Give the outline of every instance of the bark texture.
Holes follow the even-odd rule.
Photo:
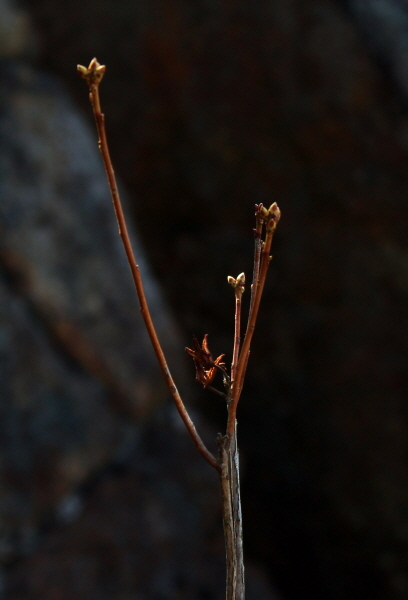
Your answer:
[[[234,438],[219,435],[218,441],[219,455],[222,466],[220,476],[223,519],[226,553],[226,600],[245,600],[245,584],[242,517],[240,488],[239,455],[237,444],[236,427]]]

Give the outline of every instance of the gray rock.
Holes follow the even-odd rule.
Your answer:
[[[32,547],[41,521],[59,502],[95,470],[131,447],[141,423],[167,395],[140,315],[135,292],[118,233],[96,139],[61,87],[51,78],[33,69],[20,59],[30,46],[33,37],[24,14],[13,11],[9,2],[0,3],[0,42],[1,51],[0,76],[0,344],[1,362],[0,393],[1,482],[0,515],[0,558],[7,559]],[[132,228],[129,229],[145,282],[146,290],[158,332],[170,354],[183,353],[183,346]]]
[[[371,47],[390,70],[405,96],[408,96],[408,2],[404,0],[350,0],[348,4],[353,15],[367,39]]]
[[[85,123],[55,83],[47,77],[36,73],[25,66],[15,64],[3,67],[2,119],[0,125],[3,142],[0,161],[2,179],[0,192],[2,199],[0,216],[4,227],[2,255],[4,263],[39,316],[68,353],[88,370],[131,399],[130,408],[138,413],[148,408],[152,397],[145,379],[158,372],[137,307],[136,296],[119,238],[101,162],[96,149],[96,139],[88,131]],[[145,281],[145,285],[158,330],[171,339],[174,329],[134,234],[133,243]]]
[[[0,22],[0,59],[32,56],[36,52],[38,44],[38,39],[31,22],[26,12],[18,7],[18,5],[12,0],[0,0],[0,13],[1,17]]]

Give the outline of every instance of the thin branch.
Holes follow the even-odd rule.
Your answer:
[[[211,391],[216,394],[219,395],[225,399],[227,399],[227,395],[223,392],[222,392],[216,388],[210,385],[209,384],[206,388],[206,389]]]
[[[232,383],[235,379],[236,365],[237,367],[241,339],[240,336],[241,314],[242,294],[235,292],[235,311],[234,334],[233,357],[231,367],[231,377]]]
[[[252,231],[254,231],[254,256],[253,275],[251,289],[251,296],[249,314],[250,315],[252,311],[254,297],[255,297],[258,284],[259,280],[259,275],[261,255],[262,245],[262,234],[264,222],[264,218],[261,211],[259,211],[259,205],[255,205],[256,213],[256,228]]]
[[[253,292],[252,304],[248,320],[247,328],[236,370],[234,383],[231,394],[231,404],[228,413],[227,434],[232,438],[235,430],[236,412],[242,388],[249,356],[251,343],[257,319],[261,299],[268,269],[271,258],[270,253],[273,235],[280,218],[280,211],[276,203],[273,203],[268,211],[261,205],[257,209],[262,211],[265,217],[266,231],[265,240],[262,245],[261,260],[259,271],[258,281],[253,283],[254,287]]]
[[[231,379],[230,377],[222,365],[223,364],[215,364],[215,367],[222,373],[223,379],[223,383],[228,392],[229,392],[231,385]]]
[[[231,383],[234,382],[236,370],[238,362],[240,345],[241,339],[240,335],[241,323],[241,317],[242,295],[245,290],[244,286],[245,282],[245,276],[243,272],[235,279],[232,277],[228,277],[228,281],[235,291],[235,310],[234,333],[233,354],[231,366]]]
[[[78,71],[87,82],[90,90],[90,100],[94,114],[99,138],[98,143],[104,164],[121,238],[132,274],[140,306],[141,313],[155,353],[166,382],[177,409],[195,445],[200,453],[212,467],[221,473],[221,468],[219,462],[207,448],[198,433],[187,411],[170,372],[151,317],[145,294],[139,267],[134,256],[120,199],[107,141],[105,127],[105,118],[101,108],[99,94],[99,85],[105,71],[106,67],[99,64],[97,60],[93,59],[88,68],[78,65]]]
[[[248,327],[253,317],[254,298],[255,300],[257,298],[259,289],[259,278],[262,253],[262,249],[264,245],[262,238],[263,229],[265,224],[265,220],[268,216],[269,212],[262,204],[255,204],[255,208],[256,226],[254,230],[254,254],[253,275],[251,289],[250,308],[249,308],[246,332],[248,331]],[[241,393],[250,353],[249,347],[242,366],[242,373],[241,382],[238,390],[236,390],[238,400],[236,400],[235,405],[236,407]],[[255,315],[255,323],[257,318]]]

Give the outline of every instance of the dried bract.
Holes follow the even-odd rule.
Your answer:
[[[218,367],[225,368],[225,363],[221,362],[225,354],[221,355],[214,360],[208,346],[208,334],[205,334],[201,347],[197,338],[193,338],[192,342],[193,348],[191,349],[186,347],[186,351],[192,356],[196,371],[196,380],[202,384],[204,388],[205,388],[212,383],[215,377]]]

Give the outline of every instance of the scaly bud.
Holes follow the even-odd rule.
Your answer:
[[[236,278],[237,285],[241,286],[245,285],[245,275],[242,271],[242,273],[238,275],[237,280]]]
[[[242,294],[245,290],[244,286],[245,284],[245,274],[241,273],[236,279],[230,276],[229,275],[227,279],[229,284],[235,289],[235,293],[243,295]]]
[[[245,274],[242,272],[243,273],[239,274],[236,280],[236,286],[235,290],[236,296],[238,293],[241,297],[245,290],[244,284],[245,286]]]
[[[268,211],[261,202],[259,205],[255,204],[255,216],[258,218],[265,219],[268,215]]]
[[[280,219],[281,213],[279,208],[276,202],[274,202],[270,207],[268,211],[267,210],[268,216],[266,226],[266,232],[269,233],[273,233],[275,230],[278,223]]]
[[[88,75],[88,70],[85,66],[81,65],[77,65],[77,69],[80,75],[84,78],[86,78]]]
[[[102,79],[106,69],[106,65],[100,65],[96,58],[91,60],[91,61],[88,67],[81,65],[77,65],[77,69],[80,75],[87,81],[88,85],[94,84],[98,85]]]

